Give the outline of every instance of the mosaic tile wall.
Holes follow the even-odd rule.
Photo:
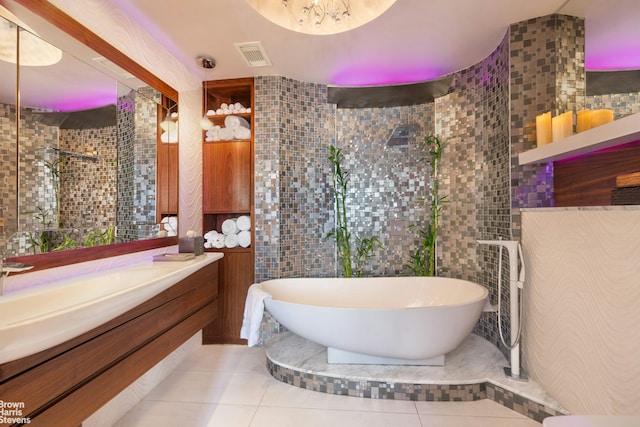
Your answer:
[[[135,139],[135,94],[131,91],[129,94],[119,97],[117,104],[117,137],[119,141],[117,150],[118,162],[118,205],[117,214],[118,236],[124,241],[128,241],[135,240],[136,237],[134,213],[135,199],[134,187],[135,171],[135,153],[134,149]]]
[[[86,157],[74,156],[67,156],[64,165],[64,171],[61,179],[60,204],[62,222],[60,227],[71,228],[82,226],[88,228],[93,227],[104,228],[116,224],[117,184],[117,149],[116,126],[110,126],[100,129],[66,130],[60,129],[60,148],[67,151],[86,155]]]
[[[584,19],[563,15],[551,15],[511,25],[510,29],[511,71],[511,178],[513,182],[512,189],[512,228],[515,238],[519,240],[521,224],[519,209],[524,208],[553,206],[553,164],[518,166],[518,153],[537,147],[535,141],[535,117],[549,110],[555,115],[568,111],[576,111],[584,108],[586,100],[586,74],[584,66],[585,32]]]
[[[384,248],[375,250],[375,255],[364,267],[364,276],[407,275],[411,272],[406,266],[415,247],[412,243],[418,238],[417,230],[425,226],[429,216],[432,185],[430,177],[431,167],[427,160],[428,148],[424,146],[425,136],[433,134],[434,105],[430,103],[421,105],[383,108],[336,109],[336,147],[341,148],[344,154],[343,169],[349,173],[347,208],[348,227],[352,235],[352,246],[360,239],[378,236]],[[406,146],[388,146],[387,141],[397,125],[416,125],[416,131],[411,132]]]
[[[584,21],[574,17],[554,15],[512,25],[497,50],[479,64],[455,74],[452,91],[431,105],[378,109],[335,109],[335,144],[345,151],[345,168],[351,172],[350,205],[350,226],[357,235],[379,235],[385,247],[366,270],[367,275],[406,274],[407,236],[392,235],[390,225],[420,223],[428,217],[428,209],[418,201],[429,194],[429,166],[418,162],[418,142],[434,131],[444,142],[440,193],[449,195],[450,202],[444,207],[438,261],[439,274],[477,281],[490,289],[491,303],[497,304],[498,252],[496,248],[478,246],[476,239],[520,239],[520,207],[553,206],[553,165],[517,166],[517,153],[535,147],[535,116],[550,109],[555,114],[584,107]],[[324,155],[306,150],[301,165],[282,163],[282,146],[289,150],[297,144],[282,137],[287,131],[293,136],[310,134],[284,110],[307,84],[277,77],[259,78],[256,87],[256,137],[256,174],[262,174],[256,182],[256,220],[264,229],[262,248],[257,248],[256,278],[300,276],[300,259],[286,253],[305,247],[301,232],[284,239],[280,233],[297,228],[305,220],[296,209],[300,206],[292,202],[302,197],[299,190],[306,159],[321,164]],[[386,140],[395,125],[402,123],[418,123],[420,129],[407,147],[386,147]],[[496,313],[484,313],[474,332],[497,345],[508,358],[508,352],[499,342]],[[508,306],[508,257],[504,255],[502,272],[503,306]],[[281,198],[285,188],[296,189],[286,204]],[[505,340],[509,341],[508,322],[505,315],[502,322]],[[323,105],[306,104],[306,111],[315,113]],[[315,221],[307,230],[324,223]],[[277,114],[277,125],[271,122]],[[333,210],[332,201],[326,207]]]
[[[118,162],[118,210],[117,214],[118,238],[122,241],[133,241],[152,237],[159,228],[156,224],[155,196],[156,178],[156,147],[157,115],[156,100],[132,91],[127,95],[120,97],[117,104]]]
[[[135,166],[134,176],[135,196],[134,200],[135,214],[134,220],[139,224],[156,224],[156,177],[157,173],[156,162],[156,151],[158,124],[158,104],[161,104],[161,98],[153,98],[158,92],[149,87],[138,88],[135,98],[136,103],[135,112],[135,142],[134,146]],[[139,234],[137,238],[148,238],[146,234]]]
[[[441,275],[469,280],[482,284],[489,289],[491,303],[497,304],[498,254],[495,248],[478,244],[475,240],[482,239],[494,240],[499,238],[510,239],[509,120],[509,44],[507,35],[491,55],[475,66],[454,74],[454,88],[451,93],[436,100],[436,133],[442,136],[445,141],[442,166],[443,193],[447,194],[449,202],[443,206],[442,235],[440,247]],[[483,313],[474,332],[500,347],[495,313]],[[504,318],[503,329],[507,340],[509,332],[508,324]],[[508,293],[504,292],[502,298],[503,306],[508,306]],[[502,272],[503,278],[509,272],[505,262]],[[508,283],[508,276],[502,283]]]
[[[6,244],[6,240],[14,233],[17,228],[17,197],[13,189],[16,184],[16,162],[17,150],[15,126],[15,107],[11,105],[0,104],[0,166],[0,181],[2,184],[2,190],[0,194],[0,217],[3,221],[0,225],[0,248],[4,248]]]
[[[18,230],[40,230],[44,228],[55,228],[57,206],[51,170],[45,166],[45,162],[58,163],[60,174],[60,228],[72,229],[85,226],[90,227],[94,218],[100,220],[99,224],[114,224],[115,195],[112,190],[115,182],[115,128],[80,130],[62,130],[55,126],[44,124],[37,115],[40,110],[24,109],[20,123],[20,202],[19,207],[13,190],[3,196],[2,204],[6,209],[7,222],[1,233],[9,240],[2,244],[7,256],[14,256],[34,253],[26,232],[18,234]],[[13,107],[2,105],[6,112],[0,123],[3,135],[3,166],[4,181],[8,184],[5,188],[14,188],[16,177],[15,166],[16,152],[14,122],[10,118],[13,114]],[[65,233],[60,233],[52,238],[54,246],[61,243]],[[54,148],[87,156],[60,155]],[[103,154],[111,157],[106,161],[100,158]],[[84,240],[77,232],[79,241]]]
[[[257,77],[254,81],[254,133],[254,151],[254,204],[255,216],[254,220],[255,234],[255,280],[259,282],[272,278],[280,278],[280,265],[279,261],[280,247],[280,162],[279,155],[281,116],[281,77],[275,76],[268,77]]]
[[[57,127],[47,125],[42,123],[33,115],[35,111],[31,109],[21,109],[19,145],[20,149],[19,164],[19,177],[18,226],[19,230],[29,230],[47,228],[42,224],[50,222],[55,224],[56,201],[53,189],[53,177],[45,165],[45,161],[54,162],[58,157],[56,153],[45,149],[45,147],[58,147],[59,141],[59,131]],[[35,213],[41,213],[40,220]]]
[[[327,103],[327,86],[301,82],[281,77],[258,77],[255,83],[255,119],[256,123],[255,150],[256,269],[256,280],[280,277],[319,277],[335,275],[335,256],[332,242],[324,237],[333,225],[333,200],[327,189],[330,179],[330,168],[326,159],[333,136],[333,107]]]
[[[614,113],[614,120],[633,114],[640,113],[640,93],[622,93],[620,94],[611,94],[587,96],[586,103],[586,108],[591,110],[602,109],[611,109]]]

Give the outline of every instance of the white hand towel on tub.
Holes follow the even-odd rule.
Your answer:
[[[252,229],[251,228],[251,221],[250,217],[246,215],[243,215],[238,217],[236,221],[237,227],[240,231],[244,231]]]
[[[259,332],[264,312],[264,299],[272,299],[272,296],[265,291],[263,289],[260,284],[254,284],[249,287],[246,299],[242,326],[240,333],[240,338],[248,340],[248,346],[253,347],[258,343],[259,337]]]
[[[246,230],[245,230],[238,232],[238,243],[241,247],[246,248],[250,246],[251,242],[251,235],[250,231]]]
[[[237,234],[239,230],[238,229],[235,218],[231,218],[224,221],[221,228],[223,234],[227,235],[236,234]]]

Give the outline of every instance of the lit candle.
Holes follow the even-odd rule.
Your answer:
[[[596,127],[613,121],[614,114],[612,110],[606,109],[600,109],[598,110],[594,110],[591,115],[591,128]]]
[[[568,137],[573,134],[573,112],[569,111],[552,118],[552,135],[553,141],[557,141]]]
[[[576,119],[576,132],[579,133],[591,129],[592,126],[591,121],[592,112],[589,110],[581,110],[577,112]]]
[[[546,112],[536,117],[536,132],[537,146],[540,147],[547,144],[551,143],[552,141],[551,137],[552,135],[551,116],[551,112]]]

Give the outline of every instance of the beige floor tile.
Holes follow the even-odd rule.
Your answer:
[[[422,426],[429,427],[540,427],[541,424],[527,418],[506,418],[479,416],[452,416],[419,414]]]
[[[266,373],[262,374],[239,372],[235,373],[227,372],[181,371],[174,371],[170,376],[147,395],[146,400],[153,400],[182,402],[215,403],[246,405],[258,405],[272,379]]]
[[[417,414],[406,414],[352,411],[316,409],[259,407],[250,427],[421,427],[420,419]]]

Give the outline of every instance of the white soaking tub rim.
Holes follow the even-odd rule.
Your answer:
[[[381,311],[396,310],[431,309],[441,309],[472,304],[488,298],[488,289],[477,283],[463,279],[425,276],[404,276],[382,277],[377,276],[366,278],[291,278],[273,279],[262,282],[260,287],[272,296],[271,301],[283,304],[300,305],[315,307],[324,307],[339,310],[377,310]],[[387,299],[374,301],[371,293],[365,294],[367,298],[358,300],[353,298],[357,291],[365,290],[369,286],[376,286],[364,282],[372,280],[378,282],[380,287],[389,285],[393,279],[403,281],[410,279],[417,279],[426,282],[421,284],[411,283],[398,284],[398,286],[412,286],[418,291],[425,289],[432,292],[436,297],[442,297],[442,290],[446,290],[448,286],[458,284],[458,292],[457,299],[451,298],[446,301],[419,302],[414,300],[401,303]],[[297,294],[293,298],[277,291],[272,293],[274,287],[278,286],[279,282],[290,283]],[[351,291],[351,298],[346,300],[334,298],[328,287],[337,285],[340,292]],[[320,287],[322,292],[310,295],[310,287],[299,282],[312,281]],[[356,284],[343,283],[347,281],[360,281]],[[433,281],[450,282],[437,284]],[[335,282],[329,284],[322,281]],[[344,292],[339,296],[344,297]]]

